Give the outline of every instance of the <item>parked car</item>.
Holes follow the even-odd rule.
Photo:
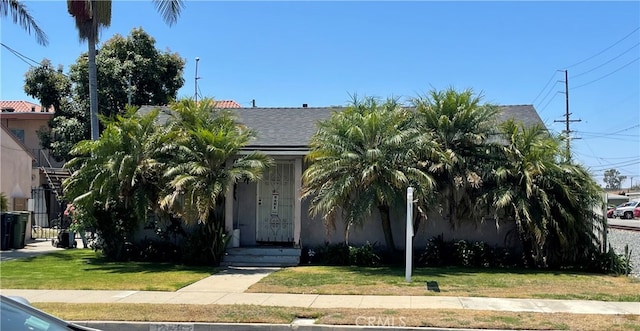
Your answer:
[[[612,205],[608,205],[610,206],[607,206],[607,213],[606,211],[607,218],[612,218],[614,217],[613,214],[615,210],[616,206]]]
[[[613,217],[618,217],[626,219],[632,219],[635,217],[640,217],[640,201],[630,201],[620,205],[616,207],[613,213]]]
[[[0,294],[0,331],[101,331],[99,330],[78,325],[68,322],[46,313],[30,305],[26,299],[19,297],[8,297]]]

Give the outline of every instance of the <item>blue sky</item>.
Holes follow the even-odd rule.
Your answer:
[[[198,79],[199,96],[234,100],[248,108],[254,98],[258,107],[282,107],[346,105],[351,95],[407,98],[452,86],[458,89],[470,88],[484,95],[484,101],[500,104],[533,104],[549,129],[559,133],[564,127],[565,101],[563,69],[569,72],[569,106],[572,120],[581,120],[571,124],[574,159],[589,167],[597,180],[601,181],[604,169],[615,168],[628,177],[623,186],[640,183],[640,1],[612,2],[506,2],[412,1],[408,2],[276,1],[245,2],[187,1],[178,23],[171,27],[165,24],[150,1],[115,1],[113,5],[112,26],[101,33],[103,42],[115,34],[128,35],[132,28],[141,27],[156,39],[156,48],[176,52],[186,60],[184,87],[179,92],[179,97],[194,97],[195,58],[199,56]],[[68,68],[88,46],[78,41],[73,21],[66,11],[66,1],[24,1],[50,39],[49,47],[39,46],[34,39],[4,17],[1,22],[1,43],[38,62],[45,58]],[[23,92],[24,74],[30,66],[2,46],[0,99],[36,101]]]

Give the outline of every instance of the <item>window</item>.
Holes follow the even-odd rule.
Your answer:
[[[24,130],[22,129],[11,129],[11,131],[15,137],[16,137],[23,143],[25,142],[24,137]]]

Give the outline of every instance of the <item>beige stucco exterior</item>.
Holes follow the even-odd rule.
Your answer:
[[[52,167],[58,167],[62,166],[44,155],[48,153],[42,153],[42,149],[39,138],[37,133],[39,130],[47,128],[47,122],[53,117],[53,113],[0,113],[0,123],[7,128],[9,132],[16,131],[22,131],[24,140],[22,142],[26,147],[28,151],[32,153],[35,158],[38,165],[48,167],[50,162]]]
[[[26,146],[22,144],[8,131],[6,127],[2,126],[0,140],[1,149],[0,154],[0,190],[7,196],[9,204],[9,210],[15,210],[14,204],[15,198],[30,198],[32,182],[32,155],[26,150]]]
[[[452,227],[450,222],[437,213],[433,213],[415,229],[415,234],[412,239],[414,249],[424,249],[430,239],[441,235],[445,241],[460,240],[466,240],[472,242],[481,241],[492,246],[518,247],[519,243],[518,237],[514,237],[515,222],[503,222],[499,224],[492,220],[488,220],[478,224],[465,223]],[[345,224],[338,216],[335,229],[327,228],[320,216],[311,217],[309,213],[310,199],[301,199],[300,189],[302,185],[301,177],[304,170],[303,155],[292,156],[273,156],[275,161],[292,160],[295,165],[294,176],[295,194],[293,231],[294,235],[291,243],[295,247],[313,248],[322,246],[326,243],[335,244],[345,242]],[[231,234],[235,230],[240,229],[234,234],[239,234],[238,243],[240,247],[259,246],[260,242],[256,241],[257,217],[256,211],[258,202],[256,196],[260,183],[247,183],[241,182],[228,190],[226,197],[225,215],[227,232]],[[384,247],[385,241],[379,213],[375,211],[362,226],[352,226],[349,231],[349,244],[358,246],[368,242]],[[392,230],[397,250],[405,247],[406,219],[406,211],[401,208],[392,211]]]

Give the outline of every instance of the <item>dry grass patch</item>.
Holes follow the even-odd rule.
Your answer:
[[[414,271],[411,283],[405,283],[404,268],[381,267],[369,268],[362,267],[322,266],[302,266],[283,269],[271,274],[249,288],[247,292],[325,294],[368,295],[431,295],[477,297],[528,298],[568,299],[640,302],[640,280],[631,277],[567,272],[497,269],[438,268],[419,268]],[[426,289],[427,282],[437,285],[439,292]]]
[[[33,306],[68,320],[165,322],[237,323],[263,323],[290,324],[295,317],[315,318],[317,324],[344,325],[361,325],[453,328],[554,330],[597,331],[605,330],[634,331],[640,330],[640,315],[598,315],[588,314],[497,312],[493,311],[410,309],[320,309],[260,306],[254,305],[211,305],[155,304],[83,304],[37,303]]]

